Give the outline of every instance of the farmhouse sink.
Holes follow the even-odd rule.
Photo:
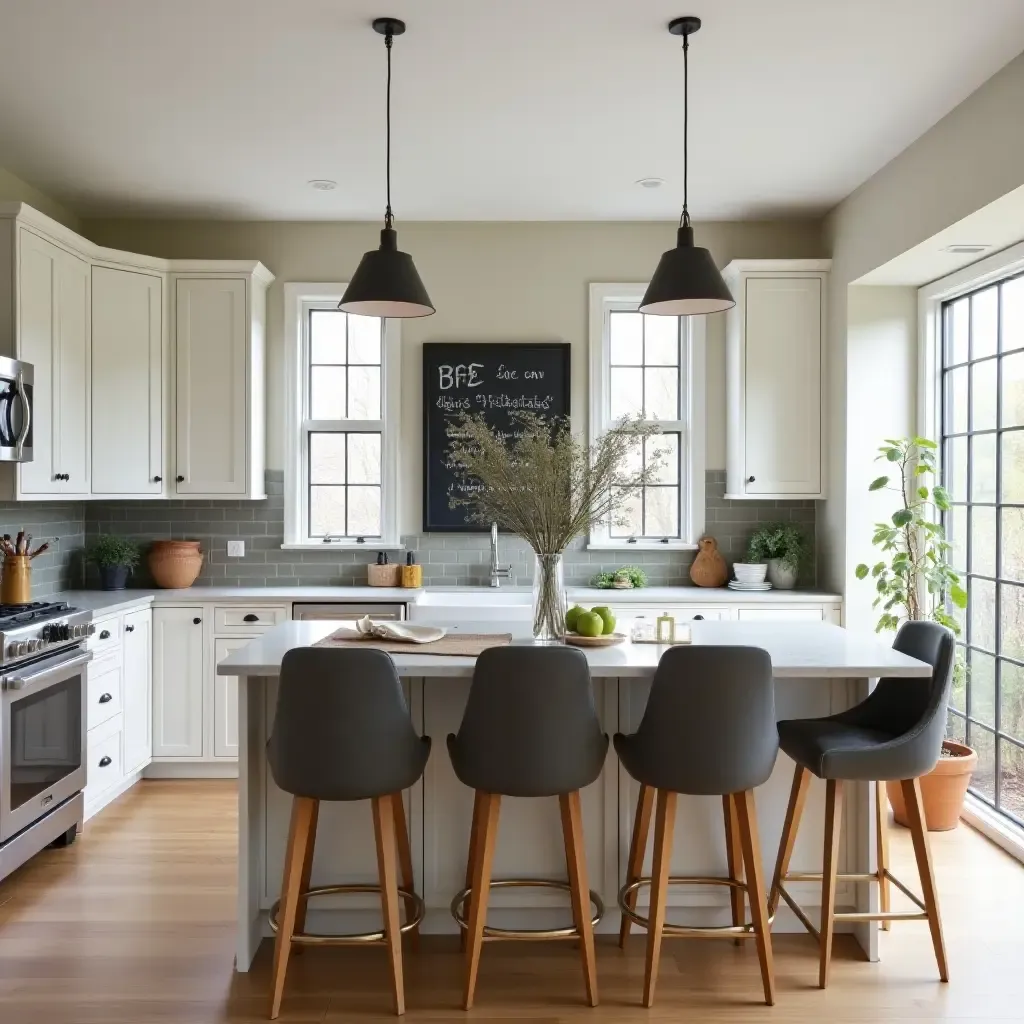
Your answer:
[[[409,609],[410,621],[434,624],[443,626],[458,625],[464,622],[504,622],[510,624],[518,624],[530,621],[532,596],[530,590],[523,588],[458,587],[451,590],[430,589],[423,593]]]

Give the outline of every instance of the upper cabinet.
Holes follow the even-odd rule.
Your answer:
[[[170,261],[101,248],[23,204],[0,204],[0,353],[32,363],[34,370],[33,419],[34,461],[0,464],[0,499],[264,497],[265,292],[274,277],[257,261]]]
[[[731,262],[723,272],[737,302],[727,315],[727,497],[741,499],[820,499],[825,497],[825,445],[822,403],[829,260],[744,260]]]

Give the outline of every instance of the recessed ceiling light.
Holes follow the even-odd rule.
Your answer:
[[[308,181],[308,185],[315,190],[324,191],[334,190],[337,185],[336,181],[329,179],[313,179]]]
[[[955,254],[974,254],[982,252],[990,248],[990,244],[962,243],[947,245],[943,251]]]
[[[657,189],[664,183],[664,179],[659,177],[646,177],[637,180],[635,183],[646,189]]]

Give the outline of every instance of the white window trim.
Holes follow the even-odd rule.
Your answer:
[[[695,550],[705,526],[705,352],[706,316],[686,317],[686,342],[682,369],[687,416],[681,432],[681,482],[683,489],[681,513],[681,538],[666,542],[649,538],[637,538],[635,542],[590,535],[588,549],[634,551]],[[608,316],[616,308],[637,309],[648,285],[633,283],[595,283],[590,285],[589,314],[590,376],[589,399],[589,437],[591,445],[606,427],[603,412],[607,407],[609,382],[605,346]]]
[[[327,542],[309,539],[306,532],[308,497],[308,461],[305,457],[301,415],[307,399],[308,374],[304,372],[308,342],[304,326],[307,303],[339,302],[348,284],[286,282],[284,286],[284,328],[285,446],[284,501],[285,524],[283,550],[393,550],[401,548],[398,526],[399,492],[398,453],[400,426],[400,322],[394,319],[385,319],[382,358],[382,404],[380,421],[382,433],[382,537],[362,544],[347,540]]]

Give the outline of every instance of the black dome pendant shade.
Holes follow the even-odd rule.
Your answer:
[[[688,59],[689,37],[701,27],[700,19],[692,16],[674,19],[668,26],[671,34],[683,36],[684,70],[684,199],[676,247],[664,252],[639,307],[641,313],[674,316],[697,315],[724,311],[734,306],[735,302],[710,253],[706,248],[695,246],[688,208]]]
[[[393,36],[405,33],[405,23],[396,18],[378,18],[373,21],[373,29],[384,36],[387,52],[387,101],[386,130],[387,204],[379,248],[364,254],[337,308],[348,313],[386,318],[415,318],[433,314],[435,309],[410,255],[398,249],[397,234],[394,228],[390,191],[390,124],[391,52]]]

